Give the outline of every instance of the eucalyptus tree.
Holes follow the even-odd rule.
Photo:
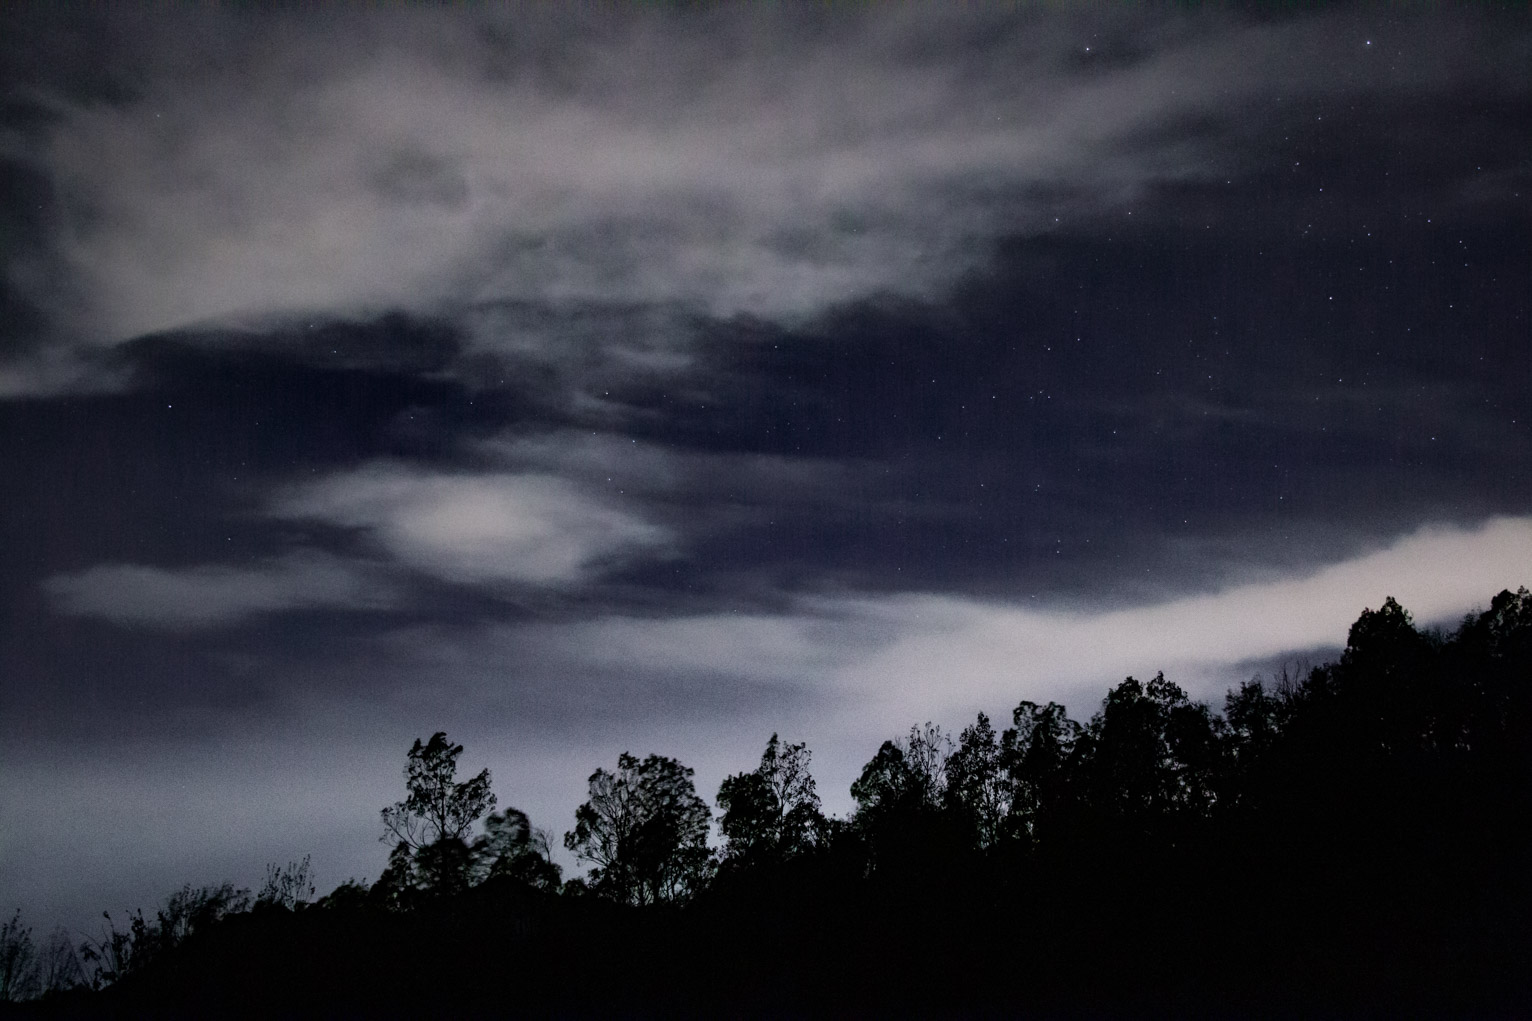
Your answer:
[[[457,781],[457,763],[464,746],[450,743],[444,732],[437,732],[425,743],[417,739],[408,752],[405,770],[407,798],[383,809],[381,815],[385,831],[380,839],[393,844],[387,868],[379,881],[380,895],[396,903],[416,889],[450,893],[464,888],[471,883],[474,860],[468,837],[478,819],[496,806],[496,797],[490,789],[491,777],[487,768],[467,780]]]
[[[717,799],[722,815],[719,824],[726,841],[723,852],[726,860],[748,863],[785,860],[806,853],[823,842],[826,822],[809,765],[811,754],[804,743],[786,744],[773,732],[756,770],[727,777],[721,784]]]
[[[564,843],[582,861],[592,865],[591,882],[596,890],[618,900],[639,905],[684,900],[699,890],[711,874],[712,858],[706,842],[712,817],[707,805],[694,791],[693,770],[668,757],[651,755],[641,761],[626,751],[619,756],[616,771],[597,769],[588,779],[589,799],[577,808],[575,829],[565,834]]]

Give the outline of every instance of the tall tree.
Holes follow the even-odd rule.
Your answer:
[[[809,770],[810,753],[805,744],[783,744],[773,732],[756,770],[727,777],[721,784],[717,800],[722,813],[720,826],[727,842],[724,851],[726,858],[739,861],[783,860],[807,852],[823,840],[825,823],[813,778]]]
[[[1064,705],[1052,701],[1043,706],[1030,701],[1021,701],[1013,712],[1013,727],[1006,730],[1001,739],[1001,754],[1011,785],[1011,830],[1021,837],[1036,840],[1047,825],[1047,820],[1061,808],[1068,790],[1071,768],[1077,757],[1082,731],[1080,725],[1067,717]]]
[[[449,742],[444,732],[437,732],[424,745],[418,738],[407,754],[405,773],[407,798],[382,810],[382,817],[386,832],[384,840],[405,844],[416,850],[443,839],[452,838],[463,840],[475,822],[496,804],[496,797],[490,790],[491,777],[488,768],[464,782],[456,782],[457,761],[464,749]]]
[[[958,816],[968,830],[973,843],[980,847],[990,847],[1002,838],[1013,800],[1014,783],[1004,769],[1001,743],[986,714],[979,712],[975,723],[962,731],[955,751],[948,757],[946,765],[946,798],[949,806]]]
[[[946,857],[961,851],[967,839],[945,809],[949,781],[948,764],[953,742],[936,725],[912,726],[907,739],[885,741],[849,790],[857,805],[853,827],[865,846],[868,867],[875,872],[909,875],[941,866]]]
[[[693,770],[668,757],[652,755],[641,761],[626,751],[619,756],[616,772],[597,769],[588,779],[589,799],[576,810],[576,828],[565,834],[564,843],[580,860],[592,864],[592,882],[596,889],[619,900],[637,904],[676,901],[689,897],[706,882],[712,861],[706,842],[712,816],[705,802],[694,792]]]
[[[1204,704],[1191,702],[1183,691],[1160,673],[1146,685],[1130,677],[1110,691],[1090,723],[1087,770],[1093,807],[1121,818],[1152,824],[1159,817],[1206,814],[1215,799],[1214,782],[1219,764],[1221,719],[1215,719]]]
[[[408,753],[405,771],[407,798],[381,811],[385,832],[380,839],[394,844],[387,867],[378,884],[380,897],[396,902],[411,888],[453,893],[471,883],[473,859],[467,837],[475,822],[496,804],[488,768],[461,783],[456,780],[457,763],[464,746],[450,743],[444,732],[437,732],[424,744],[417,738]]]
[[[912,726],[907,738],[885,741],[851,786],[851,795],[858,805],[858,816],[864,818],[893,811],[940,809],[947,785],[947,761],[953,744],[938,726],[928,723]]]

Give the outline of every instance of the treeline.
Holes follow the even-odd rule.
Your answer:
[[[928,723],[882,745],[850,788],[856,807],[847,819],[822,813],[807,747],[771,736],[756,767],[723,780],[712,811],[679,761],[628,755],[594,772],[565,843],[589,873],[566,880],[550,854],[551,838],[515,809],[497,807],[488,771],[459,780],[460,747],[439,733],[407,751],[404,799],[381,812],[389,864],[375,883],[349,882],[315,902],[306,861],[272,869],[259,895],[226,887],[187,891],[76,948],[56,936],[41,953],[16,919],[5,928],[0,991],[13,998],[63,986],[34,1007],[44,1013],[150,1009],[191,1013],[255,1005],[278,1012],[354,1012],[770,1014],[1182,1010],[1252,1013],[1516,1013],[1532,1004],[1532,841],[1532,595],[1503,592],[1450,634],[1420,631],[1392,598],[1355,621],[1340,661],[1229,691],[1221,715],[1164,678],[1123,680],[1085,723],[1070,719],[1061,705],[1022,701],[1000,729],[983,714],[954,736]]]

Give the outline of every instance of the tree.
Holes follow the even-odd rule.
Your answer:
[[[910,769],[916,792],[922,803],[933,807],[941,804],[948,785],[947,765],[953,750],[953,743],[940,727],[929,722],[922,726],[912,726],[905,745],[905,760]]]
[[[1224,730],[1227,758],[1221,796],[1231,805],[1244,805],[1255,795],[1250,786],[1266,765],[1282,734],[1283,725],[1290,708],[1289,703],[1279,694],[1268,693],[1260,679],[1241,684],[1238,693],[1230,689],[1226,694],[1224,717],[1226,725]],[[1290,681],[1286,688],[1290,693],[1294,688]]]
[[[1345,668],[1374,672],[1381,679],[1389,679],[1400,671],[1409,669],[1427,649],[1426,637],[1414,628],[1411,614],[1389,595],[1378,610],[1365,609],[1349,630],[1347,648],[1342,654],[1341,665]]]
[[[1390,596],[1376,611],[1366,608],[1349,630],[1348,643],[1334,674],[1351,727],[1364,736],[1365,745],[1384,754],[1404,753],[1437,743],[1440,687],[1433,673],[1438,660],[1432,638],[1415,629],[1410,613]],[[1440,735],[1451,745],[1453,735]]]
[[[1451,663],[1443,672],[1450,679],[1457,704],[1451,743],[1462,749],[1497,747],[1513,762],[1518,758],[1517,747],[1521,736],[1532,730],[1532,687],[1524,682],[1532,673],[1532,594],[1524,586],[1513,593],[1506,589],[1495,596],[1489,609],[1465,619],[1450,650]]]
[[[128,915],[128,929],[119,930],[108,912],[102,912],[108,926],[99,939],[87,939],[80,949],[80,956],[91,971],[89,985],[99,989],[142,969],[166,953],[175,950],[196,934],[210,929],[227,917],[248,911],[251,901],[249,891],[226,882],[216,886],[195,887],[188,885],[170,896],[150,920],[140,909]]]
[[[30,928],[22,924],[19,908],[10,921],[0,924],[0,1002],[13,1002],[31,998],[39,992],[37,955]]]
[[[962,851],[968,839],[947,811],[948,763],[953,743],[938,727],[928,723],[923,726],[912,726],[907,739],[885,741],[849,790],[858,807],[854,819],[855,832],[864,844],[868,869],[891,874],[917,874],[942,865],[952,855]]]
[[[868,816],[896,811],[934,810],[940,808],[947,786],[947,762],[953,743],[938,727],[928,722],[924,726],[912,725],[907,739],[886,741],[852,785],[851,794],[858,804],[858,816]]]
[[[1067,717],[1065,707],[1053,701],[1042,706],[1030,701],[1021,701],[1013,712],[1013,727],[1006,730],[1001,738],[1001,757],[1011,782],[1011,825],[1014,832],[1036,841],[1048,818],[1058,810],[1065,798],[1072,764],[1077,758],[1082,732],[1080,725]]]
[[[463,751],[463,745],[450,745],[444,732],[436,732],[424,746],[418,738],[408,752],[405,772],[408,797],[403,801],[382,810],[382,820],[387,831],[382,839],[406,845],[415,851],[444,839],[464,840],[473,824],[496,804],[496,797],[490,790],[491,776],[487,768],[468,780],[456,783],[457,760]]]
[[[291,862],[284,866],[268,863],[265,882],[255,898],[255,906],[276,907],[291,911],[307,905],[315,893],[310,857],[306,855],[301,862]]]
[[[385,832],[380,840],[394,842],[387,867],[377,883],[378,896],[394,906],[401,906],[410,889],[452,894],[466,888],[471,880],[473,857],[466,838],[475,822],[496,804],[488,768],[466,781],[456,781],[457,761],[464,747],[449,743],[444,732],[437,732],[424,745],[418,738],[408,752],[405,771],[407,798],[381,811]]]
[[[962,731],[957,748],[946,760],[946,798],[950,809],[962,819],[972,841],[979,847],[990,847],[1001,839],[1013,798],[1014,784],[1003,768],[1001,744],[986,714],[979,712],[975,723]]]
[[[551,861],[550,842],[545,831],[533,829],[526,814],[514,808],[508,808],[503,811],[490,814],[484,821],[484,833],[475,840],[471,848],[475,881],[506,877],[549,891],[557,890],[561,874],[560,866]]]
[[[1177,813],[1184,816],[1206,814],[1214,800],[1221,748],[1221,719],[1215,719],[1204,704],[1191,702],[1183,691],[1160,673],[1146,685],[1130,677],[1110,691],[1090,725],[1088,771],[1093,806],[1112,815],[1151,824]]]
[[[1236,765],[1243,767],[1266,752],[1275,742],[1281,729],[1282,701],[1277,695],[1268,693],[1259,678],[1241,685],[1237,693],[1231,689],[1226,694],[1224,715],[1228,728],[1228,736]]]
[[[158,909],[152,930],[158,934],[158,951],[168,950],[180,945],[195,933],[205,931],[226,917],[246,912],[251,905],[250,891],[225,882],[219,885],[198,887],[187,885],[167,898],[163,906]]]
[[[722,815],[719,825],[727,842],[724,850],[725,858],[738,861],[785,860],[807,852],[822,842],[825,822],[813,777],[809,770],[810,753],[805,744],[783,744],[773,732],[756,770],[727,777],[721,784],[717,799]]]
[[[639,904],[682,900],[696,892],[706,880],[712,860],[706,842],[712,816],[706,804],[694,791],[693,770],[668,757],[650,755],[641,762],[626,751],[619,756],[616,772],[597,769],[588,779],[589,799],[576,810],[576,828],[564,835],[564,843],[581,860],[592,864],[591,881],[597,890],[624,902]]]
[[[77,947],[66,929],[61,926],[56,928],[42,947],[38,972],[42,993],[48,993],[72,989],[81,986],[86,980]]]
[[[879,814],[883,814],[918,801],[917,786],[902,743],[897,740],[885,740],[851,786],[850,793],[857,806],[856,818],[864,823]]]

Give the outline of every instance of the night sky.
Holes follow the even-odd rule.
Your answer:
[[[710,802],[723,775],[753,767],[770,733],[808,742],[827,810],[847,811],[849,783],[882,741],[928,719],[957,730],[981,710],[1002,721],[1018,700],[1060,700],[1081,720],[1124,675],[1166,676],[1211,702],[1254,673],[1334,655],[1359,612],[1393,594],[1424,624],[1446,623],[1532,577],[1532,18],[1485,8],[1311,10],[1271,17],[1136,7],[811,6],[230,9],[5,3],[0,23],[0,909],[94,933],[100,910],[148,906],[185,882],[259,885],[265,864],[312,855],[321,890],[382,869],[379,808],[402,797],[405,749],[437,729],[465,744],[464,771],[492,768],[497,794],[559,840],[592,772],[626,750],[681,758]]]

